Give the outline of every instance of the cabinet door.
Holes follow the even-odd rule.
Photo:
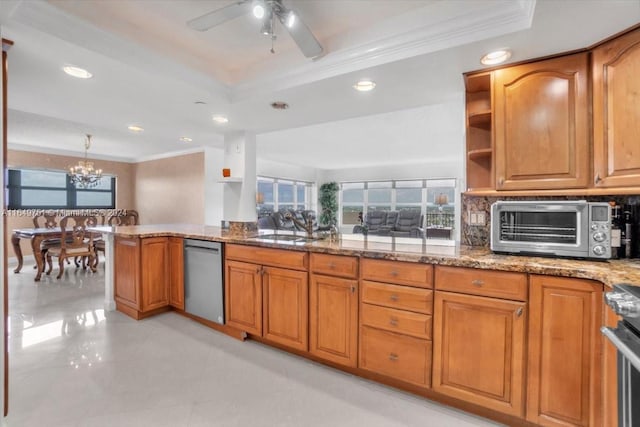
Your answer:
[[[596,187],[615,187],[640,186],[640,95],[640,28],[595,48],[592,57],[593,69],[593,117],[594,139],[594,182]]]
[[[263,337],[275,342],[303,351],[308,351],[308,279],[307,272],[270,267],[263,267]]]
[[[169,240],[169,287],[170,293],[169,297],[170,305],[181,310],[184,310],[184,262],[183,239],[184,238],[172,237]]]
[[[587,74],[588,58],[587,52],[579,54],[505,68],[494,72],[495,160],[496,190],[552,189],[581,188],[588,186],[589,174],[589,107]]]
[[[357,363],[357,326],[358,312],[357,281],[353,280],[320,275],[311,275],[310,283],[309,310],[310,352],[317,356],[331,361],[349,366],[355,367]]]
[[[124,238],[116,236],[114,246],[114,265],[118,266],[114,270],[114,296],[117,302],[138,310],[140,309],[140,241],[136,238]]]
[[[166,307],[169,303],[168,292],[169,274],[168,237],[159,237],[157,238],[146,238],[141,240],[141,311],[144,312],[162,307]]]
[[[599,331],[602,321],[602,296],[603,288],[600,283],[584,280],[531,275],[528,373],[527,408],[527,419],[537,424],[545,426],[601,426],[601,360],[602,339]]]
[[[225,315],[227,324],[240,330],[257,335],[262,335],[262,267],[255,264],[233,261],[226,261],[225,274]]]
[[[524,416],[524,338],[526,320],[525,303],[438,291],[435,297],[434,318],[433,389],[438,392],[501,412],[516,416]]]

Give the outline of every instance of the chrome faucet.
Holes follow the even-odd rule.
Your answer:
[[[313,218],[310,214],[306,219],[306,223],[303,222],[294,217],[290,212],[284,213],[284,218],[288,220],[292,220],[295,224],[305,230],[309,239],[313,238]]]

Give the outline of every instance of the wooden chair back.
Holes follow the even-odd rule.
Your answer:
[[[87,227],[97,226],[97,219],[95,216],[83,215],[70,215],[62,218],[60,222],[61,234],[61,247],[63,253],[68,252],[71,250],[82,248],[93,248],[93,233],[87,231]]]
[[[35,228],[47,228],[49,229],[58,227],[57,214],[54,212],[43,212],[33,217],[33,223]]]
[[[107,223],[110,226],[119,226],[138,225],[138,221],[139,217],[138,212],[134,210],[126,210],[124,214],[117,214],[113,215],[108,218]]]

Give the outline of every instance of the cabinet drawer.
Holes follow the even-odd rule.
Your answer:
[[[435,270],[435,289],[485,296],[522,301],[527,301],[527,277],[526,273],[509,272],[468,268],[438,266]]]
[[[431,339],[432,331],[432,319],[430,315],[416,313],[367,304],[362,304],[361,309],[361,320],[363,325],[370,326],[395,332],[405,334],[424,339]]]
[[[360,368],[382,374],[425,387],[430,387],[431,341],[410,337],[363,326],[361,330],[360,359]]]
[[[320,254],[312,253],[310,256],[310,268],[312,272],[322,274],[352,278],[356,278],[358,273],[358,258],[347,256]]]
[[[267,265],[287,268],[299,270],[307,270],[307,253],[293,250],[287,250],[267,248],[245,245],[225,244],[225,258],[230,259],[254,263],[261,265]]]
[[[428,288],[433,288],[432,280],[433,266],[429,264],[389,261],[370,259],[361,259],[362,277],[364,279],[419,287]]]
[[[433,294],[432,290],[418,289],[404,286],[392,285],[366,281],[362,281],[362,292],[361,301],[367,303],[428,314],[432,313]]]

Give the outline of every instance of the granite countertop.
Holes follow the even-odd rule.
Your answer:
[[[640,287],[640,259],[626,260],[593,261],[494,254],[487,248],[452,244],[448,241],[426,240],[380,236],[344,235],[338,241],[326,239],[313,241],[288,241],[255,239],[259,235],[274,234],[274,230],[262,230],[257,233],[242,235],[233,234],[219,227],[193,224],[160,224],[156,225],[97,227],[93,230],[125,237],[154,237],[173,236],[224,242],[314,252],[358,256],[372,258],[427,263],[441,265],[521,272],[598,280],[608,286],[618,283],[629,283]],[[286,232],[278,231],[277,234],[305,237],[305,233]]]

